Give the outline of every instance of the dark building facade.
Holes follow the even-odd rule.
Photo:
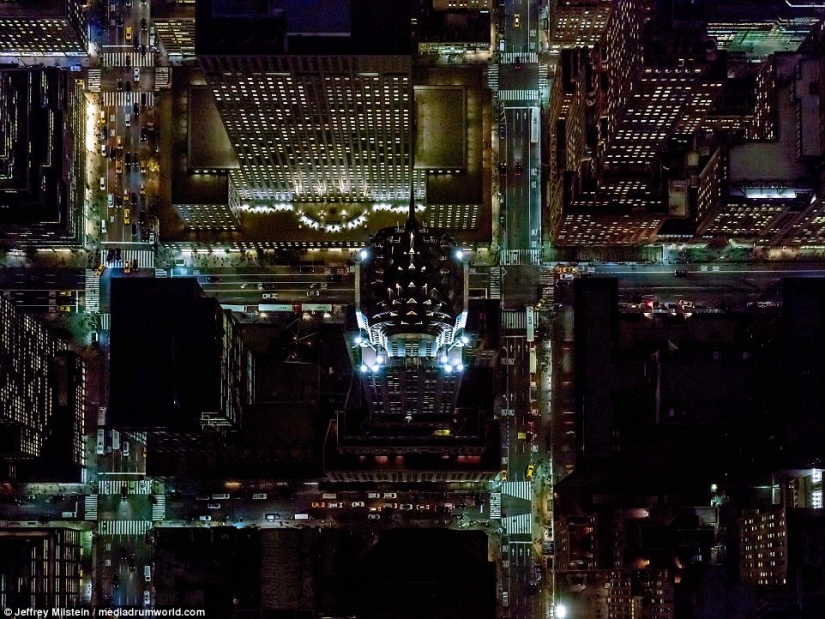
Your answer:
[[[0,383],[0,424],[3,428],[0,441],[0,456],[5,462],[4,477],[16,478],[20,476],[15,463],[39,460],[48,461],[50,456],[58,456],[63,465],[77,467],[84,462],[81,437],[85,399],[85,376],[82,361],[75,355],[65,352],[65,345],[49,333],[37,320],[19,311],[10,300],[3,297],[0,302],[0,373],[4,379]]]
[[[113,427],[145,430],[153,450],[174,452],[207,451],[227,430],[240,424],[244,383],[234,364],[243,358],[231,326],[229,313],[223,313],[214,299],[206,298],[195,278],[178,278],[166,280],[114,278],[112,284],[110,421]]]
[[[81,592],[82,558],[82,541],[83,531],[69,528],[18,528],[0,528],[0,603],[5,608],[76,608],[84,605]]]
[[[85,150],[85,99],[78,95],[77,84],[68,70],[49,67],[0,69],[0,104],[3,108],[0,150],[0,239],[17,246],[58,246],[77,245],[82,238],[84,184],[80,182],[83,177]]]

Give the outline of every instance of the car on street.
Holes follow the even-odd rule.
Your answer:
[[[211,521],[212,519],[211,515],[200,515],[199,518],[200,521]]]
[[[206,505],[208,509],[212,509],[216,510],[221,508],[221,504],[219,503],[210,503]]]
[[[265,493],[255,493],[251,496],[253,500],[266,500],[267,498],[267,494]]]
[[[514,28],[520,28],[520,13],[515,13],[514,16]]]
[[[325,502],[321,501],[319,502],[312,502],[311,505],[312,508],[324,508],[325,506]]]
[[[124,212],[124,224],[128,225],[129,224],[131,223],[130,214],[130,209],[125,207]]]
[[[414,509],[413,505],[411,504],[400,504],[398,508],[402,511],[410,511]]]
[[[527,468],[526,471],[526,479],[530,481],[533,477],[534,471],[535,468],[533,463],[530,463]]]
[[[126,26],[125,36],[125,40],[127,41],[131,41],[132,39],[132,33],[133,31],[131,26],[127,27]]]
[[[279,520],[280,518],[279,514],[270,513],[265,515],[265,517],[266,521],[271,522],[276,521],[274,520]]]
[[[383,493],[383,498],[386,499],[393,499],[397,498],[397,494],[393,492],[387,492]]]
[[[365,507],[365,503],[362,501],[355,501],[351,503],[351,507],[356,508],[361,508]]]
[[[376,513],[369,513],[367,517],[369,521],[370,520],[378,520],[381,518],[380,514]]]
[[[366,496],[370,499],[377,499],[381,498],[381,494],[376,492],[369,492]]]
[[[332,509],[343,508],[343,503],[341,502],[332,502],[328,504],[328,507]]]
[[[147,606],[151,604],[151,595],[149,591],[144,591],[143,594],[143,601],[144,605],[148,605]]]
[[[686,277],[688,273],[689,272],[685,269],[676,269],[674,273],[675,277]]]
[[[133,72],[133,76],[134,82],[139,82],[140,80],[140,69],[137,67],[135,67]]]

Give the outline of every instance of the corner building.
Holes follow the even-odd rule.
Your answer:
[[[308,11],[297,1],[262,8],[250,2],[232,4],[210,0],[198,3],[196,53],[241,166],[229,174],[242,202],[268,204],[275,202],[342,202],[407,200],[410,183],[412,63],[411,13],[407,2],[331,2],[316,11]]]

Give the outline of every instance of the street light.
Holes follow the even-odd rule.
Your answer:
[[[557,619],[565,619],[567,615],[567,607],[562,604],[558,604],[555,608],[555,615]]]

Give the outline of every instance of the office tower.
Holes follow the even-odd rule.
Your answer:
[[[81,593],[82,559],[82,543],[85,532],[77,529],[51,527],[36,528],[8,527],[0,529],[0,603],[5,609],[18,608],[77,608],[89,603],[88,597],[85,601]]]
[[[195,41],[196,37],[195,20],[195,2],[180,2],[172,0],[156,0],[152,2],[152,24],[157,34],[157,45],[162,47],[164,52],[172,65],[177,65],[184,61],[195,59]]]
[[[11,0],[0,2],[0,56],[41,57],[86,56],[89,39],[89,28],[87,24],[88,3],[84,0]]]
[[[356,273],[355,327],[347,337],[355,370],[346,408],[337,423],[337,458],[326,462],[326,473],[335,479],[374,479],[425,481],[492,478],[497,468],[497,451],[492,447],[489,426],[489,394],[485,397],[485,381],[488,388],[492,377],[484,368],[469,368],[463,349],[478,339],[468,331],[468,269],[461,252],[447,235],[417,223],[412,202],[405,225],[379,230],[368,247],[362,250]]]
[[[53,67],[0,68],[0,121],[5,138],[0,145],[0,240],[7,239],[10,244],[20,246],[67,246],[79,244],[83,238],[86,102],[81,86],[69,70]]]
[[[741,4],[656,3],[655,9],[642,1],[589,2],[572,0],[559,6],[560,24],[550,46],[558,48],[559,57],[550,104],[550,176],[548,202],[551,235],[559,245],[639,244],[704,236],[756,238],[804,244],[820,234],[817,223],[822,204],[815,196],[816,181],[805,167],[822,155],[822,115],[815,79],[822,21],[815,9]],[[604,35],[599,39],[592,30],[571,30],[563,16],[573,11],[588,24],[605,21]],[[765,166],[771,160],[783,165]],[[585,44],[569,47],[574,40]]]
[[[241,166],[229,174],[243,204],[385,201],[407,200],[410,182],[412,64],[410,11],[407,2],[330,2],[311,10],[296,0],[275,0],[265,3],[207,0],[196,5],[196,53]]]
[[[44,432],[43,446],[40,458],[21,461],[17,464],[17,478],[31,482],[45,481],[49,482],[80,483],[84,482],[83,469],[85,462],[84,427],[86,407],[86,383],[85,364],[78,354],[65,350],[56,353],[50,360],[49,379],[51,388],[52,404],[51,420]]]
[[[243,361],[244,356],[228,312],[222,312],[214,299],[205,297],[195,278],[177,278],[169,280],[143,279],[112,279],[110,423],[113,427],[146,431],[153,453],[198,451],[206,454],[219,442],[227,431],[240,425],[246,382],[235,364]]]
[[[77,424],[82,423],[82,403],[86,397],[82,390],[82,383],[73,379],[63,400],[53,387],[54,374],[49,371],[55,359],[61,359],[65,345],[54,337],[35,319],[19,311],[9,299],[2,297],[0,301],[0,373],[4,377],[0,384],[0,456],[10,468],[1,472],[3,477],[16,477],[15,462],[45,457],[44,447],[52,432],[56,422],[66,428],[69,436],[64,436],[65,443],[61,446],[72,451],[71,459],[78,463]],[[64,400],[67,404],[60,420],[55,417],[56,404],[62,409]],[[77,359],[72,362],[73,371],[82,375],[82,367]]]

